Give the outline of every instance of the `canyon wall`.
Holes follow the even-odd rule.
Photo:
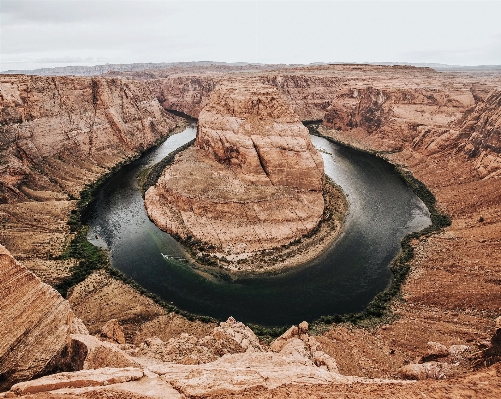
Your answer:
[[[323,119],[322,134],[363,149],[379,151],[392,162],[410,171],[427,185],[436,196],[438,206],[452,216],[452,225],[437,234],[412,242],[415,254],[410,273],[401,293],[404,301],[392,304],[393,318],[369,329],[333,325],[316,337],[325,352],[335,359],[340,373],[370,377],[398,378],[398,369],[427,352],[429,341],[469,347],[468,357],[455,361],[460,374],[489,364],[479,354],[489,343],[501,305],[500,264],[501,180],[499,176],[499,121],[501,77],[497,74],[441,73],[419,68],[362,66],[313,67],[270,71],[238,76],[248,82],[272,84],[285,97],[300,119]],[[155,74],[156,82],[97,78],[48,78],[1,75],[0,192],[1,243],[46,281],[57,281],[70,267],[52,259],[68,239],[67,219],[75,202],[66,200],[118,162],[136,153],[166,133],[152,126],[174,126],[173,120],[158,104],[199,117],[217,83],[230,77],[220,73],[185,74],[160,78]],[[2,367],[2,381],[31,377],[27,369],[39,370],[65,340],[70,312],[60,297],[14,264],[12,257],[2,250],[0,257],[1,271],[21,270],[18,280],[2,276],[2,317],[9,316],[14,322],[2,323],[2,336],[8,337],[0,353],[0,365],[8,364],[9,373]],[[138,298],[147,299],[128,286],[129,295],[117,280],[101,282],[94,275],[82,283],[74,305],[77,316],[97,326],[111,315],[127,325],[126,338],[137,336],[149,337],[169,331],[166,341],[175,335],[203,328],[178,319],[176,327],[158,306],[149,317],[143,307],[132,314],[123,315]],[[363,396],[412,395],[419,397],[422,392],[444,396],[453,390],[459,395],[493,388],[485,395],[495,397],[500,373],[499,364],[489,369],[443,381],[423,381],[402,387],[370,384],[332,385],[306,387],[303,383],[270,390],[259,386],[243,393],[250,397],[272,395],[280,396],[341,393],[348,394],[354,389]],[[56,319],[57,332],[47,349],[37,337],[29,359],[23,356],[12,358],[5,345],[21,352],[28,346],[16,344],[15,325],[27,340]],[[57,313],[43,313],[45,308],[26,306],[30,313],[23,313],[7,299],[16,297],[15,302],[30,305],[33,292],[43,293],[40,303],[58,309]],[[236,366],[229,363],[220,365],[220,375],[225,375]],[[35,330],[15,322],[41,321]],[[10,288],[17,281],[23,281],[13,292]],[[228,168],[212,158],[213,165]],[[225,159],[236,159],[230,150]],[[32,294],[24,297],[24,285]],[[55,238],[59,246],[51,249]],[[224,396],[224,390],[212,396]]]
[[[74,319],[74,315],[69,304],[50,286],[41,282],[35,275],[14,259],[4,247],[0,244],[0,336],[0,391],[10,387],[13,383],[30,379],[41,374],[50,361],[62,350],[69,340],[70,327]]]
[[[18,75],[0,75],[0,152],[2,161],[0,165],[0,203],[33,200],[66,199],[70,196],[77,197],[81,189],[118,163],[136,155],[167,135],[176,125],[175,118],[164,110],[145,84],[140,82],[125,82],[118,79],[22,76]]]
[[[358,90],[370,88],[390,91],[397,90],[408,93],[411,97],[402,99],[402,103],[413,104],[414,92],[419,91],[435,95],[439,101],[442,97],[442,103],[447,102],[447,97],[459,104],[462,111],[474,104],[474,96],[483,96],[495,86],[496,81],[489,75],[475,75],[439,73],[431,69],[402,66],[350,65],[331,65],[325,66],[279,69],[253,73],[228,74],[207,72],[203,74],[174,73],[158,80],[161,86],[158,95],[163,106],[168,109],[174,109],[196,117],[207,103],[210,93],[219,82],[231,79],[274,86],[289,103],[301,120],[313,120],[322,119],[330,106],[345,102],[350,97],[354,98],[351,90]],[[414,105],[424,105],[423,100],[418,98]],[[425,100],[430,104],[439,105],[431,100]]]

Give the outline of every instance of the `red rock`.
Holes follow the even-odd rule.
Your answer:
[[[0,168],[0,202],[16,202],[29,200],[66,199],[68,191],[76,197],[88,182],[96,179],[108,169],[118,163],[134,156],[168,134],[176,125],[173,116],[166,113],[144,83],[123,81],[119,79],[68,77],[48,77],[13,75],[1,75],[0,80],[0,122],[2,126],[1,151],[6,167]]]
[[[120,344],[125,344],[125,338],[123,329],[120,325],[116,319],[110,319],[101,329],[101,335],[114,341]]]
[[[0,305],[0,376],[0,390],[10,387],[14,383],[32,378],[36,375],[42,373],[52,359],[65,347],[69,340],[70,329],[74,316],[67,301],[63,299],[59,293],[38,278],[13,258],[5,248],[0,245],[0,282],[1,286]]]
[[[145,196],[145,204],[150,218],[161,228],[184,238],[191,237],[214,246],[226,255],[254,252],[287,244],[312,231],[318,224],[322,216],[324,204],[322,195],[323,161],[311,143],[308,132],[275,88],[241,83],[221,86],[212,92],[209,103],[200,114],[196,146],[177,156],[175,163],[167,168],[154,187],[149,188]]]
[[[452,366],[446,363],[432,362],[428,362],[421,364],[409,364],[405,366],[400,369],[400,374],[403,379],[417,380],[430,379],[446,379],[452,372]]]

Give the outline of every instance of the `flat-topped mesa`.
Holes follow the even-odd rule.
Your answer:
[[[176,157],[175,162],[165,170],[157,183],[146,192],[145,203],[150,218],[162,229],[185,238],[191,237],[215,247],[218,253],[231,254],[249,254],[287,244],[311,232],[321,220],[324,208],[323,191],[323,161],[312,144],[307,130],[275,88],[267,86],[240,83],[219,86],[211,94],[208,105],[200,113],[196,144]]]
[[[208,104],[199,114],[199,125],[196,145],[204,150],[220,163],[231,166],[241,179],[259,184],[283,185],[300,189],[321,191],[323,174],[323,162],[321,157],[312,145],[307,129],[274,87],[257,84],[241,84],[220,86],[212,92]]]

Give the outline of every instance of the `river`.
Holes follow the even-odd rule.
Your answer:
[[[105,182],[97,191],[89,219],[89,241],[109,250],[112,265],[147,289],[181,309],[222,319],[232,316],[240,321],[268,326],[297,324],[303,320],[311,321],[323,315],[341,314],[360,311],[380,292],[388,286],[393,276],[388,266],[400,249],[400,241],[408,233],[418,231],[431,224],[429,213],[422,201],[411,191],[391,164],[376,156],[332,143],[320,137],[312,136],[312,142],[321,152],[325,166],[325,171],[344,191],[349,201],[349,211],[339,237],[319,256],[296,270],[278,276],[241,279],[235,282],[207,279],[192,269],[187,261],[172,259],[166,260],[161,254],[184,258],[183,248],[171,236],[157,228],[149,219],[145,211],[137,179],[141,170],[158,162],[171,152],[196,136],[196,126],[191,125],[182,132],[168,138],[165,142],[144,154],[141,158],[122,168]]]

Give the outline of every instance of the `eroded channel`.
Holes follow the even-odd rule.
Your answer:
[[[137,178],[140,173],[195,137],[197,127],[192,125],[117,172],[98,189],[89,218],[89,241],[109,250],[112,265],[150,291],[180,308],[190,312],[225,319],[230,315],[243,322],[270,326],[296,324],[303,320],[311,321],[323,315],[341,314],[360,311],[391,282],[392,274],[388,266],[399,250],[401,239],[408,233],[420,230],[431,224],[428,210],[423,203],[408,187],[392,165],[373,155],[332,143],[320,137],[312,136],[312,142],[321,152],[325,166],[325,171],[346,193],[350,206],[341,234],[320,256],[293,271],[278,276],[241,279],[236,282],[208,279],[196,272],[185,259],[185,254],[180,244],[168,234],[160,230],[149,220],[145,210]]]

